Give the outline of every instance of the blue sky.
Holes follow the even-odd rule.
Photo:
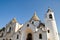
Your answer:
[[[30,19],[33,15],[35,10],[37,14],[42,21],[43,23],[44,21],[44,17],[46,13],[46,12],[48,9],[48,7],[52,8],[52,9],[55,13],[54,12],[55,15],[57,26],[60,33],[60,21],[59,23],[60,19],[59,16],[60,18],[60,0],[0,0],[0,28],[4,27],[8,22],[9,24],[9,20],[10,21],[15,17],[16,18],[18,22],[22,24],[23,22],[23,24],[29,20],[30,20]]]

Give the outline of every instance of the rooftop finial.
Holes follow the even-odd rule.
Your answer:
[[[36,11],[35,11],[33,16],[34,17],[30,18],[36,21],[40,20],[38,16],[36,15]]]
[[[34,15],[36,15],[36,11],[35,10]]]
[[[17,22],[16,18],[14,17],[12,21],[15,22]]]

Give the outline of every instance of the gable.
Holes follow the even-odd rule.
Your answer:
[[[36,28],[34,25],[29,22],[28,22],[26,23],[25,23],[21,29],[21,31],[25,31],[26,29],[30,29],[34,32]],[[29,26],[28,27],[28,25],[29,25]]]

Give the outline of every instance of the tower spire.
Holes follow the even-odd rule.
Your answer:
[[[59,40],[57,27],[54,15],[54,13],[51,8],[48,8],[48,9],[45,20],[45,27],[48,27],[51,33],[47,35],[51,35],[51,36],[48,37],[52,39],[51,40]],[[52,38],[50,37],[52,36]],[[53,35],[54,35],[54,36],[53,37]]]
[[[17,21],[15,17],[14,19],[13,17],[12,22],[15,22],[16,24]]]
[[[36,15],[36,11],[35,10],[34,15]]]

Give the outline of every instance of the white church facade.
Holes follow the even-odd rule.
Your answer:
[[[55,19],[54,14],[54,12],[49,8],[47,12],[46,13],[44,21],[46,22],[42,23],[38,16],[36,15],[36,11],[34,14],[31,19],[24,24],[19,24],[14,17],[12,20],[5,26],[7,27],[2,28],[0,31],[0,40],[59,40],[58,32]]]

